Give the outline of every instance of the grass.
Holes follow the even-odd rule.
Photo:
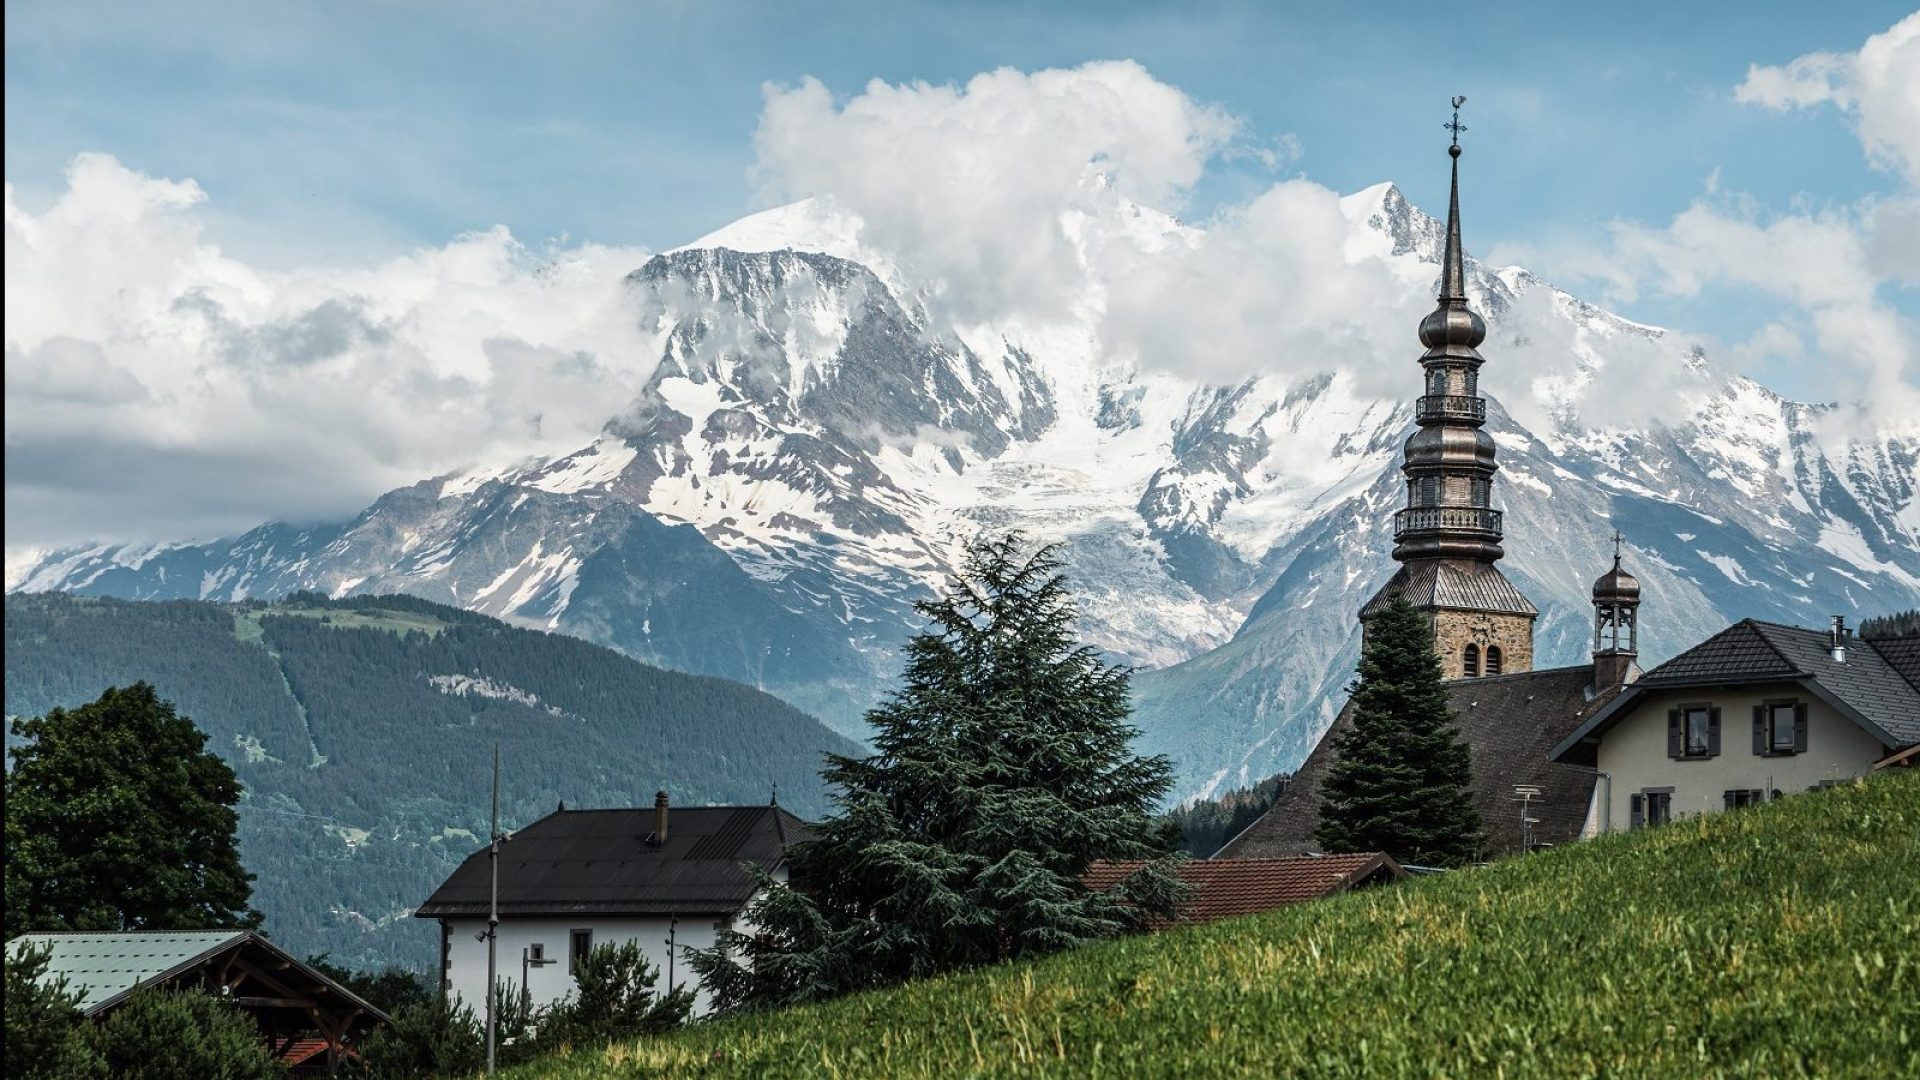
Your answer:
[[[289,616],[322,619],[332,626],[345,629],[362,628],[384,630],[398,635],[417,630],[432,636],[447,628],[447,623],[421,613],[380,609],[363,609],[341,610],[276,605],[268,607],[237,610],[235,614],[235,638],[246,643],[259,643],[265,638],[260,619],[266,616]]]
[[[1771,804],[1226,922],[1094,946],[1033,964],[992,968],[783,1012],[702,1025],[663,1038],[552,1057],[505,1073],[519,1080],[579,1080],[603,1077],[1222,1077],[1226,1076],[1669,1077],[1920,1076],[1920,770]]]

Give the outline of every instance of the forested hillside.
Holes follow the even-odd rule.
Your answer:
[[[514,628],[490,618],[402,596],[327,599],[309,592],[279,604],[139,603],[48,594],[7,596],[5,710],[12,717],[90,701],[107,687],[146,680],[196,722],[246,785],[240,824],[243,858],[258,878],[254,897],[272,935],[296,952],[330,951],[342,962],[431,964],[438,932],[407,914],[485,835],[491,748],[498,742],[504,767],[503,820],[510,828],[549,812],[562,800],[574,806],[650,805],[656,788],[683,804],[764,802],[777,782],[781,801],[805,816],[821,809],[820,755],[856,749],[807,715],[744,684],[659,670],[577,639]]]

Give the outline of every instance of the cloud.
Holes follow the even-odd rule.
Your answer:
[[[1901,173],[1909,184],[1920,184],[1920,12],[1915,12],[1882,33],[1870,37],[1857,52],[1846,54],[1819,52],[1806,54],[1780,66],[1752,64],[1743,83],[1734,92],[1735,100],[1776,110],[1808,108],[1831,104],[1851,116],[1870,160]]]
[[[207,535],[248,527],[267,517],[308,520],[348,515],[383,490],[465,465],[570,450],[591,438],[618,403],[638,392],[656,358],[626,299],[623,276],[646,261],[647,252],[585,244],[534,252],[498,227],[372,265],[267,271],[226,256],[201,235],[208,197],[195,183],[147,177],[102,154],[76,157],[57,202],[37,214],[17,205],[9,184],[6,207],[6,499],[8,548],[102,537],[141,539]]]
[[[1224,110],[1197,102],[1129,60],[1026,73],[1005,68],[975,76],[963,86],[874,82],[843,103],[811,77],[792,87],[768,87],[755,141],[761,190],[770,202],[825,195],[861,218],[864,245],[903,255],[902,270],[940,285],[940,298],[959,318],[1057,310],[1080,293],[1080,251],[1061,214],[1085,198],[1096,175],[1123,199],[1176,209],[1211,159],[1228,148],[1242,126]]]

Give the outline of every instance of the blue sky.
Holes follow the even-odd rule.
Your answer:
[[[1341,15],[1320,4],[1223,4],[1176,12],[1169,5],[596,3],[520,4],[146,4],[115,6],[10,2],[6,10],[6,174],[26,207],[51,200],[74,153],[99,149],[150,175],[195,178],[210,194],[213,239],[268,266],[318,258],[357,260],[498,223],[528,241],[563,235],[658,248],[686,240],[756,207],[751,139],[766,83],[787,84],[812,74],[838,94],[856,93],[867,80],[953,82],[1002,65],[1028,70],[1131,57],[1162,80],[1246,118],[1254,140],[1298,139],[1299,157],[1282,167],[1344,192],[1390,178],[1428,208],[1441,201],[1443,175],[1433,154],[1449,93],[1469,95],[1472,242],[1479,249],[1598,229],[1611,219],[1665,220],[1701,192],[1708,176],[1765,204],[1849,202],[1888,183],[1866,164],[1844,120],[1833,110],[1775,114],[1734,103],[1730,93],[1752,62],[1780,63],[1812,50],[1848,51],[1904,14],[1900,4],[1378,4]],[[1216,165],[1186,211],[1198,217],[1271,184],[1273,172],[1246,158]]]

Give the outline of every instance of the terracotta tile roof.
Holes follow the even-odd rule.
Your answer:
[[[1341,892],[1368,881],[1398,879],[1408,876],[1393,860],[1379,852],[1312,857],[1191,860],[1180,865],[1179,876],[1193,888],[1182,914],[1183,922],[1200,923],[1257,913]],[[1082,881],[1093,890],[1107,890],[1146,864],[1139,862],[1098,862],[1090,866]]]
[[[1457,733],[1471,750],[1474,797],[1486,834],[1489,855],[1517,853],[1524,845],[1518,804],[1511,799],[1516,784],[1541,787],[1542,795],[1530,805],[1535,842],[1560,844],[1579,838],[1595,783],[1592,772],[1577,765],[1549,762],[1547,752],[1618,695],[1611,690],[1589,697],[1593,671],[1591,664],[1490,677],[1450,680],[1446,685]],[[1349,712],[1344,707],[1269,812],[1224,846],[1218,857],[1279,857],[1315,851],[1322,781],[1334,758],[1334,741],[1352,726]]]

